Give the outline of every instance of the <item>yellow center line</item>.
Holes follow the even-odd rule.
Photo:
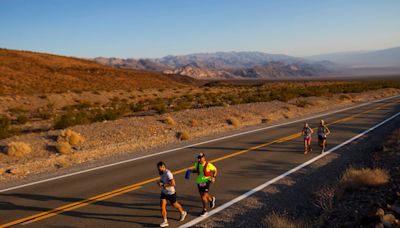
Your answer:
[[[19,224],[27,224],[45,219],[66,212],[79,208],[120,195],[126,193],[136,190],[140,188],[144,185],[159,180],[159,177],[155,177],[150,179],[127,186],[86,199],[52,209],[48,211],[39,213],[34,215],[23,218],[1,225],[0,224],[0,228],[4,228],[12,226]],[[296,133],[291,135],[287,136],[268,142],[259,145],[227,155],[211,160],[209,161],[214,163],[223,160],[246,153],[275,143],[279,143],[292,140],[301,136],[301,133]],[[392,104],[393,103],[387,103],[389,104],[382,105],[348,117],[342,118],[331,123],[326,125],[331,125],[344,122],[351,120],[360,115],[374,111],[382,108]],[[173,172],[174,175],[179,174],[184,172],[188,169],[192,169],[195,167],[193,166],[182,169]]]

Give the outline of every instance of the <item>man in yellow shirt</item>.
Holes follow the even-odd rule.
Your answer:
[[[215,200],[217,199],[209,194],[210,183],[214,183],[217,175],[217,169],[214,165],[207,161],[206,160],[205,155],[204,153],[200,153],[197,157],[198,161],[195,163],[195,167],[192,171],[192,173],[197,173],[198,175],[196,181],[201,198],[202,203],[203,205],[203,209],[200,215],[200,216],[204,216],[207,215],[207,203],[211,204],[210,205],[210,209],[215,207]]]

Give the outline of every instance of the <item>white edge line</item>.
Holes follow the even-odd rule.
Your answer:
[[[185,228],[193,226],[200,222],[217,213],[238,202],[265,188],[270,185],[287,176],[303,168],[325,156],[355,140],[384,124],[400,115],[400,111],[398,113],[392,116],[380,123],[351,138],[344,142],[332,148],[324,153],[317,156],[311,159],[306,162],[299,165],[274,178],[255,188],[241,195],[222,205],[216,208],[209,212],[206,216],[197,218],[179,227],[180,228]]]
[[[294,123],[301,122],[307,120],[312,119],[345,111],[357,108],[371,104],[391,99],[395,98],[400,97],[400,95],[395,96],[389,97],[364,103],[354,106],[342,109],[305,118],[293,121],[283,123],[269,126],[252,130],[230,135],[201,142],[180,147],[147,155],[118,162],[114,163],[83,170],[68,174],[58,176],[42,180],[20,185],[0,190],[0,194],[1,193],[21,188],[38,184],[51,181],[68,177],[80,174],[97,170],[118,165],[130,162],[147,158],[164,154],[191,147],[213,142],[222,140],[251,133],[287,125]]]

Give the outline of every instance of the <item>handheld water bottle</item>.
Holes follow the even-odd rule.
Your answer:
[[[185,179],[189,180],[190,178],[191,173],[191,169],[187,169],[185,175]]]

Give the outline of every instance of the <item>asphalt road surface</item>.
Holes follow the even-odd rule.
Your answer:
[[[160,191],[155,182],[158,178],[156,167],[157,161],[164,161],[175,176],[178,199],[189,213],[185,222],[178,222],[179,214],[172,207],[168,205],[168,214],[170,227],[177,227],[196,218],[201,211],[201,204],[195,181],[195,175],[189,180],[184,180],[185,170],[193,165],[197,154],[204,151],[208,159],[217,166],[219,173],[216,183],[211,186],[211,193],[217,197],[217,207],[293,168],[319,155],[318,150],[316,136],[313,137],[314,152],[308,155],[303,154],[302,138],[298,134],[303,126],[303,122],[297,122],[187,148],[122,164],[50,181],[0,193],[0,227],[20,226],[27,227],[158,227],[162,221],[159,208],[159,199]],[[373,103],[360,107],[308,120],[311,127],[317,127],[321,117],[325,120],[332,132],[328,140],[328,149],[340,144],[379,123],[400,112],[400,97]],[[379,127],[393,123],[390,121]]]

